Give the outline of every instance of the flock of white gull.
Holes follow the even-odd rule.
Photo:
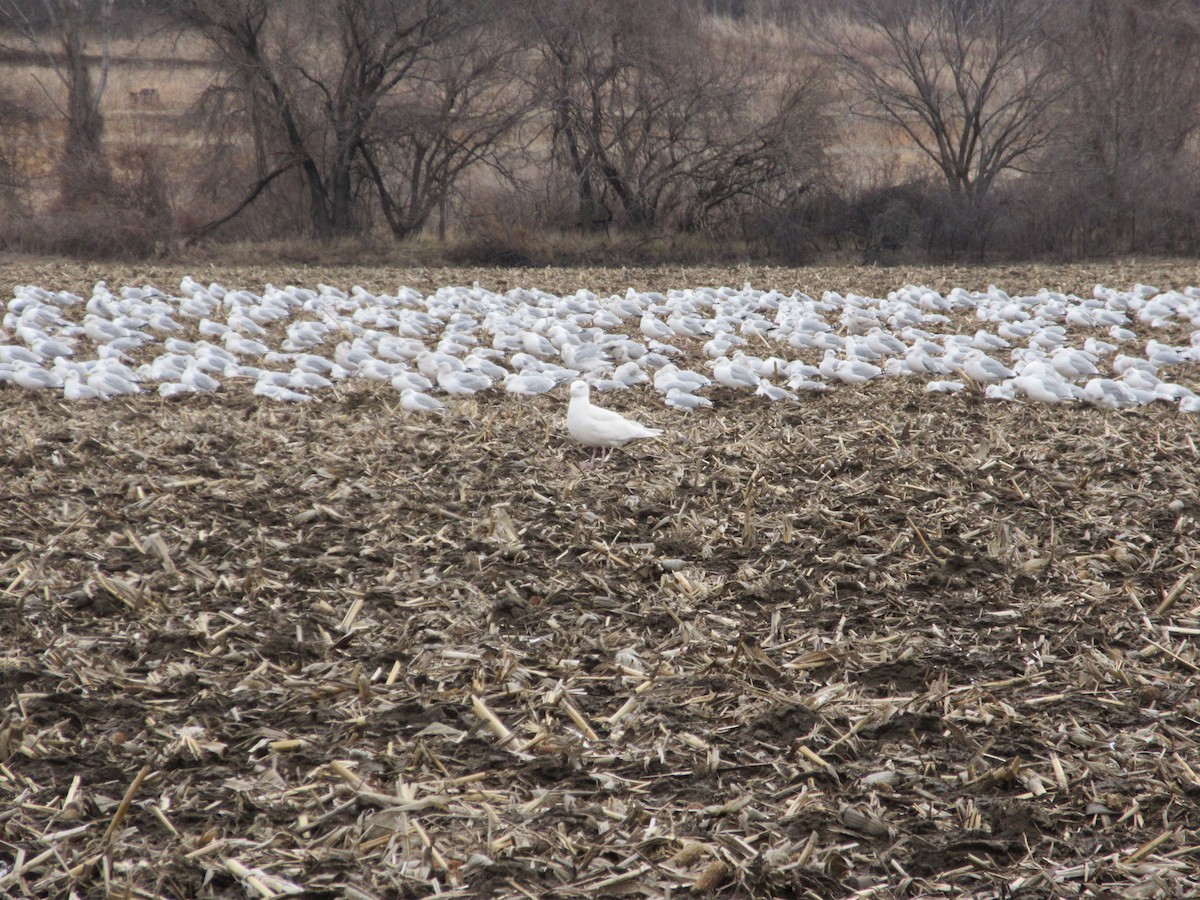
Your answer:
[[[412,413],[441,413],[446,396],[501,392],[530,397],[579,381],[600,392],[645,386],[680,411],[710,407],[713,386],[751,392],[767,402],[799,402],[801,393],[889,378],[921,378],[929,392],[956,392],[972,386],[991,398],[1124,409],[1163,402],[1185,413],[1200,412],[1200,397],[1187,385],[1200,383],[1200,287],[1166,291],[1140,284],[1127,291],[1097,285],[1089,298],[1046,290],[1015,297],[994,286],[983,292],[905,286],[881,298],[826,292],[819,300],[805,294],[726,287],[600,295],[584,290],[566,296],[517,288],[499,294],[479,287],[446,287],[428,295],[406,287],[393,294],[373,294],[361,288],[266,286],[259,294],[184,277],[176,294],[149,286],[114,289],[99,281],[89,298],[35,286],[17,286],[0,325],[0,390],[10,386],[58,393],[70,402],[155,391],[165,398],[252,385],[253,393],[276,401],[309,402],[317,392],[357,378],[391,384],[403,409]]]

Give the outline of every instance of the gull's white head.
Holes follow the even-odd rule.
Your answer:
[[[577,380],[571,384],[570,395],[573,398],[587,398],[589,393],[589,386],[585,381]]]

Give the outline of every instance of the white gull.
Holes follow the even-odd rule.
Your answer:
[[[570,436],[579,443],[594,449],[602,448],[608,451],[634,440],[658,437],[662,433],[660,429],[648,428],[623,416],[617,412],[592,405],[589,396],[589,388],[586,382],[576,381],[571,384],[571,395],[567,415],[567,425]]]

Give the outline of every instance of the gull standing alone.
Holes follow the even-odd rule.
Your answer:
[[[614,411],[595,406],[590,403],[588,383],[576,380],[571,385],[567,419],[568,432],[574,440],[594,450],[603,448],[607,451],[637,439],[660,437],[662,430],[649,428],[631,420]]]

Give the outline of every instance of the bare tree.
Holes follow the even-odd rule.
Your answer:
[[[971,201],[982,200],[1002,172],[1025,168],[1054,135],[1053,108],[1062,95],[1066,82],[1049,52],[1051,35],[1047,28],[1051,4],[1026,0],[853,0],[826,34],[827,52],[840,63],[855,113],[899,128],[922,154],[935,163],[952,195]]]
[[[403,239],[419,233],[435,210],[440,211],[439,230],[444,236],[445,204],[465,170],[482,163],[498,173],[504,173],[502,142],[524,119],[530,107],[515,72],[519,48],[493,27],[475,27],[444,45],[414,68],[410,76],[381,105],[377,126],[362,146],[362,159],[377,192],[380,209],[394,237]]]
[[[44,92],[66,120],[66,137],[59,165],[60,199],[67,204],[88,203],[98,195],[112,193],[112,173],[103,142],[104,120],[101,109],[109,71],[113,0],[40,0],[40,5],[5,0],[0,5],[0,22],[22,38],[56,76],[66,94],[65,103],[61,103],[49,85],[42,85]],[[99,37],[102,46],[94,80],[88,42],[95,36]]]
[[[533,83],[539,100],[550,112],[552,158],[564,165],[574,177],[578,204],[578,225],[582,230],[591,231],[603,226],[612,215],[602,215],[603,200],[598,170],[588,135],[588,120],[577,94],[591,95],[596,106],[599,102],[599,91],[611,76],[603,60],[597,59],[588,39],[593,33],[603,34],[598,19],[611,4],[596,8],[596,18],[590,18],[581,4],[566,2],[555,8],[544,4],[531,4],[525,23],[530,33],[529,41],[536,47],[541,59],[541,66],[535,74]],[[605,22],[611,32],[616,22]]]
[[[473,4],[451,0],[335,0],[317,5],[288,0],[170,0],[178,20],[205,36],[218,52],[227,78],[225,88],[252,93],[254,105],[267,114],[258,118],[269,130],[270,169],[261,175],[235,211],[200,230],[209,231],[254,202],[271,182],[288,172],[299,172],[308,200],[313,230],[322,239],[356,232],[362,228],[364,188],[369,185],[364,155],[394,91],[442,43],[462,31],[477,11]]]
[[[826,149],[834,135],[829,115],[827,84],[791,41],[780,48],[761,43],[755,38],[723,33],[709,36],[703,54],[688,57],[680,82],[691,85],[695,120],[676,153],[687,160],[679,226],[688,229],[713,229],[724,218],[751,205],[766,209],[785,208],[825,180],[828,167]],[[721,77],[711,78],[714,69]]]
[[[811,74],[789,70],[788,60],[769,59],[715,29],[695,4],[679,0],[566,0],[530,6],[526,24],[539,55],[533,85],[549,119],[553,159],[573,174],[578,204],[578,225],[586,230],[602,227],[619,212],[622,222],[638,229],[672,222],[692,227],[704,224],[714,211],[796,174],[797,155],[787,146],[809,126],[815,147],[820,134],[819,102]]]
[[[1197,190],[1194,138],[1200,133],[1200,17],[1194,3],[1175,0],[1142,3],[1135,0],[1089,0],[1068,6],[1055,61],[1070,76],[1071,88],[1063,110],[1073,138],[1054,154],[1061,181],[1082,195],[1077,202],[1094,239],[1107,245],[1095,249],[1134,250],[1141,240],[1140,227],[1154,217],[1171,217],[1178,200],[1190,205],[1188,189]]]

